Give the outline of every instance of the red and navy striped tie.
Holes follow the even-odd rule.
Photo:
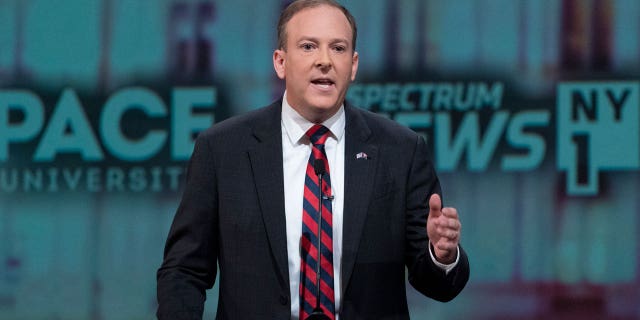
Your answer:
[[[306,319],[312,312],[316,305],[316,296],[317,290],[316,283],[318,231],[318,208],[320,201],[317,197],[320,193],[319,179],[314,170],[314,163],[316,159],[321,159],[325,166],[325,172],[322,176],[322,194],[328,198],[322,200],[321,247],[320,298],[320,307],[329,319],[335,320],[335,307],[333,267],[332,212],[332,206],[330,198],[331,192],[331,183],[329,175],[329,168],[324,144],[330,132],[326,127],[316,124],[306,132],[312,144],[312,150],[307,167],[304,190],[301,247],[300,312],[300,320]]]

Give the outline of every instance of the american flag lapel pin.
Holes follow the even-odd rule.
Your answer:
[[[369,159],[368,155],[367,154],[363,152],[360,152],[356,154],[356,159]]]

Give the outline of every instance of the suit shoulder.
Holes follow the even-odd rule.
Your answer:
[[[198,138],[210,140],[211,139],[218,140],[222,139],[224,140],[229,138],[233,141],[238,141],[241,137],[251,133],[257,125],[280,125],[279,117],[280,117],[279,107],[274,102],[274,104],[231,117],[216,123],[199,134]]]

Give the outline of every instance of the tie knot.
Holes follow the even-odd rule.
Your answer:
[[[313,145],[324,145],[328,137],[330,132],[329,129],[322,125],[316,124],[310,128],[306,133],[306,136],[308,136]]]

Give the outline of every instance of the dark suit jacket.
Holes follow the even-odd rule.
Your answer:
[[[283,184],[281,121],[281,100],[267,107],[219,123],[199,135],[188,167],[186,188],[167,239],[163,264],[157,273],[159,306],[157,313],[159,319],[201,319],[206,289],[213,287],[218,267],[220,274],[217,319],[290,319],[290,298]],[[409,319],[405,283],[405,265],[409,273],[409,281],[418,291],[436,300],[447,301],[455,297],[463,288],[470,276],[467,255],[461,250],[459,265],[447,275],[433,263],[429,255],[426,228],[429,195],[440,192],[440,186],[423,139],[412,131],[386,118],[348,105],[345,109],[346,123],[342,268],[342,298],[341,319]],[[367,153],[369,159],[355,158],[359,152]]]

